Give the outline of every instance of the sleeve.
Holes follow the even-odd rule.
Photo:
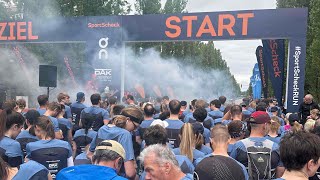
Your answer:
[[[72,157],[72,149],[70,144],[68,142],[67,144],[68,152],[68,156],[69,158]]]
[[[72,124],[68,119],[67,124],[67,128],[70,130],[72,128]]]
[[[137,136],[141,137],[141,130],[142,132],[140,125],[138,128],[134,133],[135,136]]]
[[[84,111],[86,109],[83,109],[80,114],[80,119],[84,118],[83,117]]]
[[[230,157],[232,157],[234,159],[238,158],[237,157],[237,151],[238,147],[237,144],[238,144],[237,142],[234,146],[234,147],[231,152]]]
[[[126,133],[120,138],[119,143],[124,146],[122,147],[124,148],[126,153],[126,157],[125,162],[127,161],[134,160],[134,154],[133,145],[132,138],[130,133]]]
[[[96,142],[97,134],[92,140],[90,144],[89,150],[90,152],[94,152],[96,147]]]
[[[109,120],[110,119],[110,115],[109,115],[108,111],[104,110],[103,117],[104,120]]]
[[[54,131],[56,132],[60,131],[58,120],[54,118],[53,120],[52,118],[52,122],[54,126]]]
[[[204,136],[205,144],[210,143],[210,131],[206,131],[206,129],[204,132]]]
[[[8,148],[6,152],[6,153],[8,157],[8,164],[12,167],[16,167],[22,164],[23,162],[23,155],[20,144],[17,142],[13,143],[8,147]]]
[[[72,118],[71,109],[68,105],[67,107],[68,107],[66,110],[67,118]]]

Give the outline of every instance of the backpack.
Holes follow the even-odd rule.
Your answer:
[[[272,179],[272,172],[275,171],[271,169],[271,158],[272,146],[275,143],[269,140],[266,140],[262,142],[256,142],[252,141],[247,138],[247,139],[242,140],[243,143],[247,151],[248,165],[248,169],[249,179],[251,180]],[[256,144],[259,143],[258,145]]]

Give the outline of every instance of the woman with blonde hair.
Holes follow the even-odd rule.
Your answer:
[[[177,148],[173,149],[174,154],[177,155],[183,155],[187,156],[193,163],[196,159],[203,157],[204,157],[205,154],[202,152],[196,149],[196,137],[193,129],[193,125],[189,123],[185,123],[180,130],[180,134],[179,136],[181,141],[180,142],[179,148]]]
[[[312,132],[315,126],[316,121],[312,119],[308,119],[304,125],[304,130],[307,132]]]
[[[268,135],[266,135],[266,138],[274,142],[279,144],[281,139],[281,135],[278,134],[280,127],[280,121],[278,117],[276,116],[272,116],[271,118],[271,122],[270,129],[268,133]]]

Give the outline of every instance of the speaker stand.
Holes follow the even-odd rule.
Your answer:
[[[47,87],[47,95],[49,98],[49,94],[50,90],[49,87]]]

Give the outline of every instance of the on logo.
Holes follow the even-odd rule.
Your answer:
[[[99,41],[99,45],[100,49],[99,53],[99,57],[100,61],[102,58],[102,54],[104,57],[103,59],[108,59],[108,52],[106,48],[108,47],[108,42],[109,38],[107,37],[105,38],[101,38]]]

